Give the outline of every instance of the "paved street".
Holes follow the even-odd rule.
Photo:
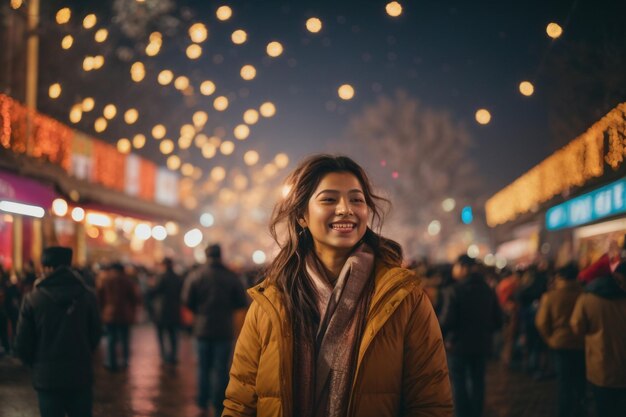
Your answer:
[[[177,367],[161,365],[153,329],[149,326],[139,326],[134,329],[131,364],[128,371],[112,374],[103,369],[99,358],[96,373],[95,404],[94,417],[123,417],[127,416],[156,417],[166,416],[173,417],[194,416],[197,412],[194,405],[195,379],[195,361],[191,339],[182,337],[180,363]],[[555,380],[537,382],[522,374],[505,371],[493,364],[489,371],[486,410],[485,417],[556,416],[555,401]],[[28,372],[15,361],[6,359],[0,360],[0,417],[34,417],[38,415],[36,396],[31,387]]]

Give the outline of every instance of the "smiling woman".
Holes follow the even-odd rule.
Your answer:
[[[281,249],[270,266],[264,281],[249,292],[253,300],[235,350],[223,416],[260,416],[337,417],[341,416],[382,417],[427,415],[432,416],[452,416],[452,403],[444,348],[439,327],[431,306],[413,273],[401,267],[402,251],[397,243],[380,235],[383,217],[379,204],[385,200],[375,194],[364,170],[350,158],[342,156],[316,155],[302,162],[287,180],[287,192],[274,209],[270,230]]]

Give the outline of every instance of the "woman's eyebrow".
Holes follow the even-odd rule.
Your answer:
[[[333,193],[337,194],[341,192],[339,190],[331,189],[325,189],[320,191],[316,194],[316,197],[324,193]],[[356,193],[364,194],[364,192],[362,190],[358,189],[353,189],[348,191],[349,194]]]

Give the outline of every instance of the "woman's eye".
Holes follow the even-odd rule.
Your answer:
[[[359,198],[352,199],[353,202],[358,203],[362,203],[366,202],[362,199],[360,198]]]

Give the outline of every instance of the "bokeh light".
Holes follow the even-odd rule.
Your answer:
[[[395,1],[392,1],[387,4],[385,8],[387,14],[392,17],[397,17],[401,15],[402,13],[402,6],[399,2]]]
[[[220,146],[220,151],[222,154],[227,156],[232,154],[235,150],[235,146],[234,142],[230,141],[224,141]]]
[[[244,140],[248,138],[250,134],[250,129],[247,125],[243,124],[239,124],[234,128],[233,133],[235,137],[239,140]]]
[[[49,97],[53,99],[54,99],[58,98],[61,94],[62,90],[61,86],[59,83],[55,83],[49,86]]]
[[[314,17],[310,18],[306,21],[306,27],[309,32],[313,33],[317,33],[321,31],[322,27],[322,22],[319,18]]]
[[[132,80],[136,82],[138,82],[142,81],[145,77],[145,68],[143,63],[141,62],[135,62],[131,67],[130,71]]]
[[[226,171],[223,167],[219,166],[216,166],[211,170],[210,175],[213,180],[217,182],[219,182],[225,179],[226,175]]]
[[[216,17],[221,21],[225,21],[231,18],[232,16],[232,9],[228,6],[224,5],[219,7],[216,11]]]
[[[161,124],[158,124],[153,127],[151,132],[153,137],[156,139],[160,139],[164,138],[167,133],[167,130],[165,126]]]
[[[172,155],[167,158],[166,164],[168,168],[169,169],[174,171],[179,169],[181,165],[181,161],[179,157],[176,155]]]
[[[246,165],[251,166],[255,165],[259,160],[259,155],[257,151],[253,150],[250,150],[244,153],[244,161]]]
[[[171,83],[173,79],[174,75],[172,71],[168,70],[164,70],[159,73],[158,78],[158,83],[162,85],[167,85]]]
[[[207,39],[208,35],[208,31],[205,25],[201,23],[194,23],[189,29],[188,33],[191,40],[195,43],[199,43],[203,42]]]
[[[282,169],[287,167],[289,163],[289,158],[287,154],[283,153],[278,153],[275,157],[274,161],[277,167]]]
[[[519,90],[522,95],[527,96],[531,96],[534,92],[534,87],[532,83],[528,81],[524,81],[519,84]]]
[[[65,24],[69,22],[71,18],[71,10],[67,7],[60,9],[56,14],[56,22],[59,24]]]
[[[256,76],[256,69],[253,65],[247,64],[242,67],[240,71],[240,75],[244,80],[248,81],[254,79]]]
[[[203,145],[201,150],[202,154],[205,159],[210,159],[212,158],[216,155],[217,151],[217,146],[211,143],[207,143]]]
[[[95,105],[95,101],[93,98],[89,97],[86,98],[82,100],[82,111],[85,112],[89,112],[93,110]]]
[[[201,83],[200,87],[200,91],[202,95],[208,96],[214,93],[216,89],[216,88],[215,84],[211,81],[210,80],[206,80]]]
[[[94,36],[95,41],[99,43],[102,43],[106,41],[108,37],[108,30],[103,28],[102,28],[97,31],[96,32]]]
[[[126,138],[122,138],[117,141],[117,151],[123,154],[127,154],[130,152],[131,148],[131,142]]]
[[[194,60],[199,58],[202,54],[202,49],[200,45],[194,44],[192,44],[188,46],[186,50],[186,54],[188,58]]]
[[[245,43],[247,39],[247,34],[244,30],[240,29],[234,31],[231,36],[231,39],[233,43],[239,45]]]
[[[75,104],[71,109],[70,111],[69,118],[72,123],[79,123],[82,118],[82,106],[79,104]]]
[[[94,123],[94,130],[99,133],[104,132],[102,131],[106,130],[108,124],[106,119],[104,117],[100,117],[96,119]]]
[[[103,114],[105,118],[110,120],[114,118],[117,114],[117,109],[115,105],[113,104],[107,104],[104,108],[103,110]]]
[[[135,149],[140,149],[144,147],[146,142],[146,138],[145,135],[141,134],[136,134],[133,138],[132,144]]]
[[[259,119],[259,113],[257,110],[253,109],[249,109],[244,112],[243,117],[244,122],[249,125],[252,125],[257,123]]]
[[[553,39],[557,39],[558,38],[562,35],[563,31],[562,27],[556,23],[552,22],[548,24],[546,28],[546,32],[549,37]]]
[[[208,119],[208,115],[206,112],[202,111],[197,111],[193,114],[192,119],[193,123],[196,127],[200,128],[202,127],[207,123]]]
[[[130,125],[135,123],[138,120],[139,114],[137,110],[133,108],[131,108],[126,111],[124,115],[124,119],[126,123]]]
[[[199,229],[195,228],[186,233],[184,236],[184,241],[185,245],[191,248],[193,248],[197,246],[202,242],[203,238],[202,232]]]
[[[491,120],[491,115],[489,111],[485,109],[479,109],[475,114],[475,118],[478,123],[484,125],[488,124]]]
[[[172,140],[168,139],[164,139],[159,145],[159,149],[162,154],[167,155],[173,152],[175,146]]]
[[[72,36],[71,35],[67,35],[63,37],[61,44],[62,48],[66,50],[71,48],[73,44],[74,40]]]
[[[271,57],[276,57],[280,56],[283,52],[283,47],[281,43],[277,41],[273,41],[267,44],[266,50],[267,54]]]
[[[338,94],[341,99],[345,100],[349,100],[353,98],[355,93],[354,88],[349,84],[342,84],[338,89]]]
[[[219,96],[217,97],[216,97],[213,103],[214,107],[217,111],[224,111],[228,108],[229,104],[229,103],[228,99],[224,96]]]
[[[175,88],[179,90],[184,90],[188,87],[190,83],[188,78],[185,76],[180,76],[175,79],[174,84]]]
[[[93,28],[96,24],[97,22],[97,18],[95,14],[89,14],[84,18],[83,22],[83,26],[85,29],[89,29]]]
[[[56,198],[52,203],[52,210],[54,215],[61,217],[65,216],[68,212],[68,205],[67,203],[64,199],[60,198]]]
[[[274,104],[271,102],[266,102],[261,105],[259,109],[260,113],[263,117],[269,118],[274,116],[276,112],[276,108]]]

